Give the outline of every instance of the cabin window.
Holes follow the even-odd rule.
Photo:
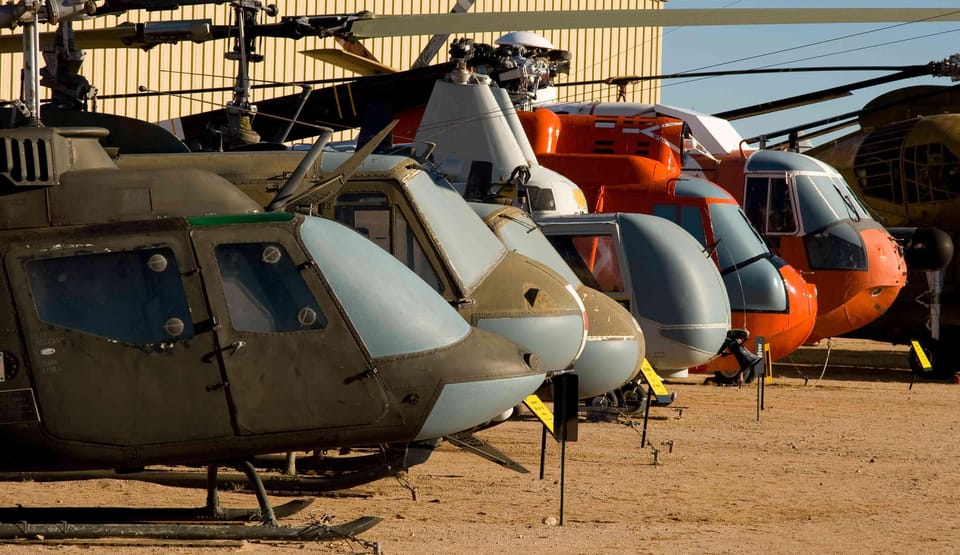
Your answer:
[[[250,332],[275,333],[322,329],[326,326],[326,319],[299,271],[282,245],[274,243],[249,243],[245,244],[223,244],[216,246],[215,252],[221,276],[229,314],[235,329]]]
[[[390,251],[389,231],[390,207],[387,197],[381,193],[349,193],[338,196],[335,212],[335,219],[354,229],[384,249]]]
[[[573,236],[549,235],[548,240],[581,281],[587,286],[609,294],[624,293],[624,288],[616,242],[611,235],[581,235]]]
[[[443,288],[436,273],[403,213],[397,208],[394,212],[391,237],[391,209],[387,195],[377,192],[344,193],[338,197],[335,209],[335,219],[356,230],[394,256],[428,283],[434,290],[441,292]]]
[[[142,250],[30,260],[25,266],[39,319],[45,323],[134,345],[157,344],[192,337],[193,331],[187,299],[175,256],[169,248],[155,248]]]
[[[401,211],[397,210],[394,222],[395,257],[413,271],[438,292],[442,292],[443,288],[437,274],[426,255],[420,243],[410,227],[406,218]]]
[[[798,230],[797,218],[790,186],[785,178],[749,177],[746,182],[744,197],[744,211],[753,227],[761,234],[795,234]]]
[[[700,242],[700,244],[706,246],[706,240],[703,220],[699,207],[695,206],[654,205],[653,210],[653,215],[667,219],[679,225],[688,233]]]

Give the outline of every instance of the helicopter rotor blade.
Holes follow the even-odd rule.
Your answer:
[[[960,10],[945,8],[746,8],[742,9],[659,9],[514,12],[506,16],[501,12],[382,16],[358,22],[351,29],[356,38],[376,38],[405,36],[528,30],[637,27],[712,26],[749,25],[905,22],[934,21],[940,22],[960,21]]]
[[[915,102],[945,94],[943,88],[936,87],[924,92],[912,95],[907,101],[900,98],[885,102],[879,102],[871,101],[865,108],[814,121],[765,134],[744,139],[745,143],[753,143],[758,142],[765,138],[784,136],[800,132],[805,130],[851,119],[856,123],[862,123],[863,116],[883,111],[901,105],[905,102]],[[947,87],[947,89],[960,88],[960,84],[953,87]]]
[[[430,64],[430,63],[450,37],[450,33],[441,33],[433,35],[411,66],[411,68],[415,68],[424,67]],[[457,0],[450,13],[464,13],[468,12],[475,2],[475,0]]]
[[[791,147],[793,143],[812,139],[854,126],[858,123],[856,118],[852,118],[833,124],[828,127],[807,133],[801,134],[798,133],[796,137],[778,143],[766,145],[765,149],[776,150],[781,150]]]
[[[628,75],[611,77],[603,79],[558,83],[553,86],[562,87],[604,84],[620,86],[628,85],[634,82],[660,80],[716,77],[784,73],[825,72],[841,71],[845,72],[858,71],[904,71],[917,66],[825,66],[760,68],[732,70],[700,71],[653,75]]]
[[[235,37],[236,31],[233,25],[213,25],[210,19],[137,23],[124,23],[114,27],[99,29],[78,29],[73,31],[73,47],[81,50],[124,48],[137,48],[147,50],[161,44],[174,44],[187,41],[198,43]],[[250,25],[244,30],[247,38],[269,37],[295,40],[310,36],[320,37],[349,35],[352,23],[371,17],[368,11],[353,14],[289,17],[283,17],[280,22]],[[0,53],[16,53],[22,51],[22,34],[0,36]],[[40,33],[40,46],[53,45],[58,36],[57,32]]]
[[[450,62],[391,74],[364,77],[324,88],[314,90],[287,137],[288,142],[316,136],[318,125],[340,130],[356,128],[361,125],[366,106],[372,102],[383,102],[386,98],[393,110],[397,111],[424,103],[432,90],[435,82],[453,69],[454,64]],[[252,123],[254,130],[262,136],[271,137],[287,125],[287,120],[292,118],[299,101],[296,95],[257,101],[257,115]],[[188,143],[191,138],[206,136],[208,127],[216,128],[224,113],[222,109],[182,116],[179,120]],[[273,118],[264,115],[278,116]]]
[[[960,10],[935,8],[745,8],[741,9],[661,9],[512,12],[507,18],[501,12],[479,13],[458,13],[388,16],[375,16],[369,12],[359,12],[341,32],[355,39],[406,36],[525,30],[638,27],[706,26],[801,24],[960,21]],[[226,0],[115,0],[106,2],[98,11],[98,15],[113,14],[134,9],[158,10],[203,3],[225,4]],[[76,30],[77,48],[150,47],[131,41],[131,33],[119,31],[119,41],[109,44],[95,42],[83,43],[84,34],[105,31],[107,41],[111,30]],[[300,26],[300,21],[312,19],[289,17],[280,23],[258,25],[262,36],[289,36],[270,34],[285,32]],[[13,51],[6,44],[7,40],[20,40],[18,35],[4,36],[4,52],[19,52],[20,44]],[[41,38],[42,44],[50,44],[52,33],[44,33],[48,38]],[[320,18],[337,16],[314,16]],[[317,35],[310,33],[301,36]]]
[[[201,42],[214,38],[212,31],[213,25],[210,19],[173,21],[139,23],[126,23],[110,28],[82,30],[74,30],[74,46],[79,49],[136,48],[148,49],[159,44],[173,44],[184,41]],[[16,34],[0,36],[0,53],[22,53],[22,35]],[[59,33],[53,32],[40,33],[40,47],[53,45]]]
[[[894,74],[830,88],[774,101],[770,101],[754,105],[712,114],[713,116],[731,121],[815,103],[850,95],[851,91],[921,76],[932,74],[929,65],[925,65],[898,72]]]
[[[153,11],[168,10],[173,10],[185,6],[189,6],[207,4],[213,4],[217,5],[231,2],[233,0],[104,0],[103,4],[98,5],[96,11],[95,16],[111,15],[117,15],[126,11],[139,10]]]
[[[326,48],[301,51],[302,54],[320,61],[337,66],[362,76],[396,73],[398,70],[389,66],[380,63],[339,49]]]

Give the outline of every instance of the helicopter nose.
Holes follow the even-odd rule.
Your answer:
[[[515,344],[495,334],[474,327],[472,332],[456,349],[456,356],[440,356],[432,366],[440,385],[438,394],[417,435],[416,440],[437,438],[470,429],[494,419],[506,411],[519,404],[542,384],[546,376],[543,362],[534,354],[521,351]]]
[[[820,287],[819,311],[814,329],[807,342],[812,343],[822,339],[845,334],[864,326],[883,315],[895,301],[906,282],[906,269],[909,264],[905,263],[898,244],[893,241],[887,231],[874,222],[857,222],[855,229],[862,240],[866,263],[865,271],[850,272],[838,271],[832,275],[824,270],[824,283],[830,278],[829,286]]]
[[[574,363],[574,369],[579,377],[579,397],[583,399],[601,395],[619,387],[631,379],[638,373],[645,354],[644,336],[634,318],[618,303],[606,295],[588,287],[582,286],[578,290],[589,317],[589,332],[585,348]]]
[[[546,266],[517,252],[509,252],[472,295],[478,300],[471,319],[480,328],[500,335],[512,341],[528,352],[536,354],[548,372],[568,370],[582,349],[588,333],[583,306],[580,298],[567,281]]]

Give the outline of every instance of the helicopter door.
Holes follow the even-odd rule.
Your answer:
[[[234,435],[225,394],[217,385],[223,382],[220,367],[202,360],[214,346],[203,290],[184,221],[171,219],[96,227],[39,230],[6,234],[1,244],[6,246],[4,265],[11,286],[23,334],[26,361],[33,378],[41,420],[48,433],[62,439],[121,446],[130,446],[227,437]]]
[[[379,378],[370,371],[368,360],[324,284],[318,271],[295,237],[293,224],[281,225],[215,225],[195,227],[193,236],[196,252],[204,271],[212,310],[216,317],[219,349],[216,355],[224,363],[238,429],[242,435],[373,424],[384,416],[387,406],[386,395]]]

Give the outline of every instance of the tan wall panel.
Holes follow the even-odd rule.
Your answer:
[[[156,121],[220,107],[231,98],[237,64],[223,57],[233,46],[229,40],[200,44],[162,45],[145,52],[137,49],[87,50],[82,72],[103,97],[135,93],[139,86],[171,94],[153,97],[97,99],[96,110]],[[537,30],[557,47],[572,51],[572,72],[558,82],[593,81],[621,75],[655,75],[661,73],[661,29],[645,28]],[[253,90],[253,100],[297,93],[301,90],[290,82],[351,77],[351,73],[306,57],[298,52],[316,48],[337,48],[334,39],[305,38],[300,40],[264,39],[258,46],[258,52],[266,54],[266,61],[251,65],[251,76],[255,84],[280,83],[288,86]],[[278,0],[280,15],[313,15],[325,13],[348,13],[365,10],[384,15],[404,15],[420,13],[447,13],[456,0]],[[471,11],[505,13],[523,11],[611,9],[656,9],[662,5],[656,0],[477,0]],[[76,29],[112,27],[122,22],[192,19],[211,19],[216,25],[232,22],[232,13],[227,6],[190,6],[173,11],[135,12],[78,23]],[[429,36],[366,40],[364,44],[382,63],[406,70],[426,45]],[[0,100],[19,97],[21,54],[4,54],[0,56]],[[561,100],[616,100],[617,88],[602,84],[564,87],[559,90]],[[627,101],[658,102],[659,82],[643,82],[627,87]],[[470,38],[491,44],[503,33],[480,33]],[[224,87],[229,91],[186,94],[175,92]],[[434,61],[447,61],[449,40]]]

